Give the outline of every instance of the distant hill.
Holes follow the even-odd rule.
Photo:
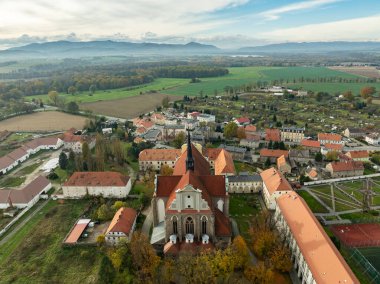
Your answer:
[[[354,42],[337,41],[333,42],[303,42],[297,43],[293,42],[287,43],[273,44],[261,46],[249,47],[244,47],[239,49],[240,52],[244,52],[255,53],[259,52],[262,53],[319,53],[342,52],[380,52],[380,42]]]
[[[206,54],[220,53],[220,49],[212,45],[208,45],[192,42],[185,44],[167,44],[145,43],[120,42],[107,40],[109,41],[70,42],[72,41],[60,41],[41,43],[34,43],[24,46],[11,48],[0,52],[0,56],[20,56],[43,57],[72,57],[95,56],[108,56],[123,55],[123,56],[159,54],[173,55],[180,54],[184,55],[199,54],[201,55]]]

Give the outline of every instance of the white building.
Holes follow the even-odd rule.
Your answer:
[[[272,167],[272,168],[266,170],[260,173],[261,177],[263,181],[263,188],[262,195],[267,208],[274,211],[276,204],[276,199],[282,195],[289,193],[293,191],[292,187],[286,179],[279,171]]]
[[[294,267],[301,282],[306,284],[337,283],[356,284],[360,283],[343,258],[307,205],[305,201],[294,192],[290,192],[287,194],[283,195],[277,199],[277,203],[275,207],[275,217],[276,225],[282,237],[283,237],[291,252],[291,259]]]
[[[122,198],[126,197],[129,193],[131,189],[131,179],[127,176],[122,175],[121,173],[115,172],[75,172],[70,178],[69,180],[65,182],[62,188],[63,190],[63,195],[67,198],[82,198],[86,196],[102,196],[106,198]]]
[[[135,209],[121,207],[115,214],[107,230],[105,235],[105,239],[106,243],[111,244],[116,244],[122,239],[128,242],[130,241],[136,226],[136,222],[138,214]]]
[[[204,122],[208,123],[211,122],[215,122],[215,116],[210,114],[200,114],[197,116],[197,120],[200,122]]]
[[[252,175],[229,176],[227,178],[228,192],[231,193],[254,193],[258,192],[262,190],[263,184],[261,176],[257,174]]]
[[[369,134],[365,136],[365,140],[368,144],[376,146],[379,146],[380,144],[380,133],[375,132],[370,134]]]
[[[332,133],[318,133],[318,141],[319,141],[321,145],[330,144],[340,144],[344,145],[344,141],[342,140],[342,136],[338,134]]]

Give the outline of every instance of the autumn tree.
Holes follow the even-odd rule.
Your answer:
[[[266,267],[264,263],[260,262],[256,265],[252,265],[246,268],[244,272],[244,276],[252,283],[257,284],[267,284],[274,283],[274,274],[272,270]]]
[[[160,170],[160,175],[165,176],[169,176],[173,175],[173,168],[171,168],[171,167],[167,165],[163,165]]]
[[[347,91],[343,93],[344,98],[348,100],[348,101],[352,101],[354,100],[354,96],[352,92],[353,91]]]
[[[237,268],[244,268],[246,265],[249,259],[249,249],[243,237],[239,235],[234,238],[232,245],[233,252],[235,253],[236,257],[236,264]]]
[[[123,207],[127,207],[127,206],[126,202],[120,201],[115,201],[113,205],[112,204],[112,209],[116,212],[118,210]]]
[[[189,253],[184,252],[186,253],[181,253],[178,259],[177,263],[178,271],[180,274],[182,278],[183,283],[187,284],[191,284],[195,282],[193,282],[195,265],[194,264],[194,260],[193,256]]]
[[[175,137],[173,141],[174,146],[178,149],[180,149],[183,144],[184,144],[185,140],[186,137],[184,132],[179,132]]]
[[[55,106],[58,106],[59,102],[59,95],[57,91],[50,91],[48,94],[49,101]]]
[[[284,273],[289,272],[292,268],[291,256],[290,252],[288,248],[282,244],[279,244],[271,251],[270,256],[270,261],[273,267],[277,270]]]
[[[116,271],[119,271],[131,265],[131,256],[129,248],[126,244],[125,242],[119,242],[118,245],[109,251],[109,259],[111,260],[112,264]]]
[[[111,149],[112,147],[112,153],[114,156],[116,160],[116,161],[119,165],[123,165],[124,164],[125,156],[124,148],[123,148],[121,143],[119,139],[114,139],[112,142]]]
[[[224,135],[226,139],[230,139],[237,136],[238,126],[235,122],[229,122],[224,128]]]
[[[113,283],[113,281],[115,277],[115,271],[113,267],[112,263],[108,257],[104,255],[101,261],[99,271],[98,273],[99,283]]]
[[[97,210],[97,217],[100,221],[104,221],[112,219],[113,215],[113,210],[106,204],[102,204]]]
[[[239,127],[237,130],[237,137],[239,140],[247,138],[246,137],[246,135],[244,127]]]
[[[168,96],[167,96],[163,98],[162,101],[162,105],[164,108],[168,108],[169,106],[169,104],[170,100]]]
[[[329,161],[337,161],[338,159],[338,152],[336,151],[329,151],[326,155],[326,159]]]
[[[77,92],[77,88],[74,86],[70,86],[67,91],[69,94],[73,95]]]
[[[363,99],[366,99],[370,97],[376,93],[376,88],[372,86],[366,86],[361,89],[360,94]]]

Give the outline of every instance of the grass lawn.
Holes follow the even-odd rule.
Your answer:
[[[153,188],[149,188],[146,184],[139,181],[136,181],[132,189],[130,194],[135,195],[133,194],[137,194],[144,193],[144,195],[150,198],[154,197],[153,196],[154,190]]]
[[[67,201],[63,204],[59,204],[55,201],[50,200],[40,213],[36,215],[8,242],[4,245],[0,247],[0,267],[1,283],[96,283],[97,274],[100,262],[101,254],[95,247],[88,248],[79,247],[69,248],[63,248],[61,243],[64,238],[77,218],[81,216],[88,204],[86,200]]]
[[[297,192],[306,202],[313,213],[327,213],[328,211],[325,207],[318,202],[315,198],[306,191],[304,191],[300,190],[302,191],[297,191]]]
[[[57,167],[54,171],[58,176],[59,177],[57,181],[56,179],[56,182],[61,183],[65,182],[67,180],[68,176],[68,175],[67,171],[62,169],[59,167]]]
[[[17,187],[21,185],[26,179],[26,177],[4,177],[0,182],[0,187]]]
[[[31,174],[31,173],[39,167],[42,163],[43,162],[39,162],[34,164],[33,164],[29,166],[25,167],[20,170],[19,170],[18,174],[23,175]]]
[[[236,161],[234,161],[235,168],[237,173],[243,172],[247,172],[254,173],[256,172],[256,168],[253,166],[249,164]]]

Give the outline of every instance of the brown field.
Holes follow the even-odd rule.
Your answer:
[[[44,112],[39,112],[27,115],[23,115],[0,121],[0,131],[6,130],[15,132],[22,131],[34,132],[55,131],[66,130],[73,127],[79,129],[83,127],[87,118],[86,117],[67,114],[65,113],[53,111],[48,111]]]
[[[171,101],[175,100],[179,100],[182,98],[179,96],[162,94],[160,93],[155,93],[153,94],[147,94],[125,98],[124,99],[104,101],[87,103],[80,104],[80,108],[83,110],[90,110],[97,114],[128,119],[136,117],[140,115],[154,110],[158,106],[162,105],[162,99],[167,96]]]
[[[332,66],[334,67],[330,67],[330,69],[339,71],[356,75],[372,78],[380,78],[380,70],[378,70],[374,67],[366,66],[354,66],[350,67],[346,66]]]

